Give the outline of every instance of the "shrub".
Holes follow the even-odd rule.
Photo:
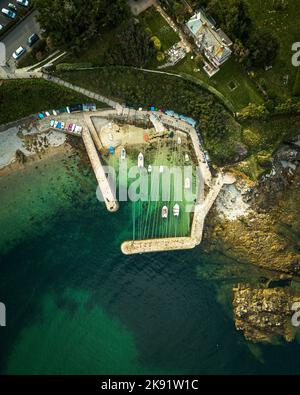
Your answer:
[[[158,52],[157,55],[157,61],[159,62],[163,62],[165,58],[165,56],[163,52]]]
[[[154,48],[158,51],[162,50],[161,49],[161,42],[159,38],[157,36],[153,36],[151,39],[151,41],[153,44]]]

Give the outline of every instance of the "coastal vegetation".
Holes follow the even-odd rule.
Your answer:
[[[62,2],[59,0],[52,1],[42,0],[34,0],[34,7],[39,11],[38,20],[41,26],[47,33],[54,45],[58,48],[70,50],[74,52],[80,52],[82,48],[87,46],[94,38],[100,36],[106,27],[116,26],[129,17],[130,13],[126,0],[116,0],[112,2],[109,0],[89,0],[85,1],[84,6],[80,0],[73,0],[66,2]]]
[[[129,106],[147,108],[152,105],[162,109],[170,109],[192,117],[198,122],[199,128],[213,159],[220,164],[232,161],[236,156],[236,144],[241,136],[241,130],[232,115],[214,95],[191,82],[175,77],[150,73],[130,68],[118,67],[104,67],[99,69],[89,70],[81,70],[65,72],[56,72],[57,76],[70,82],[113,98],[121,99]]]
[[[147,107],[153,105],[162,109],[172,109],[186,115],[192,116],[198,123],[199,130],[204,139],[205,145],[215,163],[221,165],[228,164],[249,159],[249,163],[245,163],[246,172],[249,177],[255,180],[265,171],[269,168],[270,158],[275,149],[277,149],[284,139],[294,136],[299,132],[299,116],[291,117],[279,112],[278,115],[273,115],[267,111],[263,104],[257,107],[253,105],[243,111],[238,122],[227,109],[224,104],[208,91],[190,81],[171,76],[145,72],[125,67],[105,67],[92,70],[58,71],[54,73],[61,78],[110,97],[114,98],[118,91],[118,99],[122,99],[128,106],[137,107]],[[268,157],[268,161],[260,159]],[[160,89],[163,84],[164,89]]]
[[[92,100],[80,94],[65,88],[53,84],[47,81],[37,79],[35,80],[18,80],[2,81],[0,85],[0,124],[5,124],[22,118],[41,111],[84,102],[89,102]],[[102,107],[102,103],[97,102],[97,106]]]

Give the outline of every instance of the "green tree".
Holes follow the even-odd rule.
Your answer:
[[[120,65],[124,65],[141,67],[155,54],[155,50],[151,44],[150,39],[148,35],[144,30],[139,23],[135,23],[133,20],[129,20],[128,22],[124,24],[117,35],[117,42],[115,46],[109,49],[107,56],[108,63]]]
[[[209,14],[214,17],[220,25],[223,30],[228,34],[231,39],[238,39],[242,40],[246,39],[249,35],[251,28],[251,20],[248,14],[248,9],[245,2],[241,0],[209,0],[206,9]]]
[[[251,103],[247,106],[248,107],[243,108],[238,115],[239,119],[243,120],[248,119],[265,119],[268,113],[268,112],[264,104],[258,105]]]
[[[268,66],[272,64],[277,55],[278,50],[279,46],[277,41],[271,32],[257,31],[252,34],[247,43],[247,47],[249,52],[247,59],[247,63],[248,67],[263,67]]]
[[[105,29],[111,26],[115,26],[127,19],[130,14],[126,0],[85,0],[84,5],[82,0],[33,0],[35,8],[39,11],[38,20],[41,25],[56,47],[69,50],[78,51]]]

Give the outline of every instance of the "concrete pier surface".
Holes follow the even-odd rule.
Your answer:
[[[169,238],[153,239],[143,240],[127,241],[122,243],[121,247],[121,251],[126,255],[139,254],[143,253],[158,252],[178,250],[191,249],[195,248],[196,245],[191,237],[179,237],[177,238]]]
[[[84,129],[82,133],[82,137],[93,169],[100,189],[105,203],[107,208],[109,212],[114,212],[118,210],[119,206],[118,202],[113,192],[105,173],[99,157],[91,135],[89,129]]]

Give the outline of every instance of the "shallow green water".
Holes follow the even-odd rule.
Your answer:
[[[300,348],[297,343],[277,346],[250,346],[234,328],[231,313],[231,286],[238,281],[256,281],[260,273],[250,267],[246,268],[217,254],[207,255],[199,248],[191,251],[133,256],[122,256],[119,243],[132,235],[132,209],[124,203],[117,214],[109,214],[95,198],[96,183],[90,171],[78,171],[78,158],[61,159],[57,157],[0,180],[1,209],[0,300],[7,306],[7,327],[0,329],[0,373],[47,373],[113,373],[187,373],[191,374],[234,373],[300,373]]]

